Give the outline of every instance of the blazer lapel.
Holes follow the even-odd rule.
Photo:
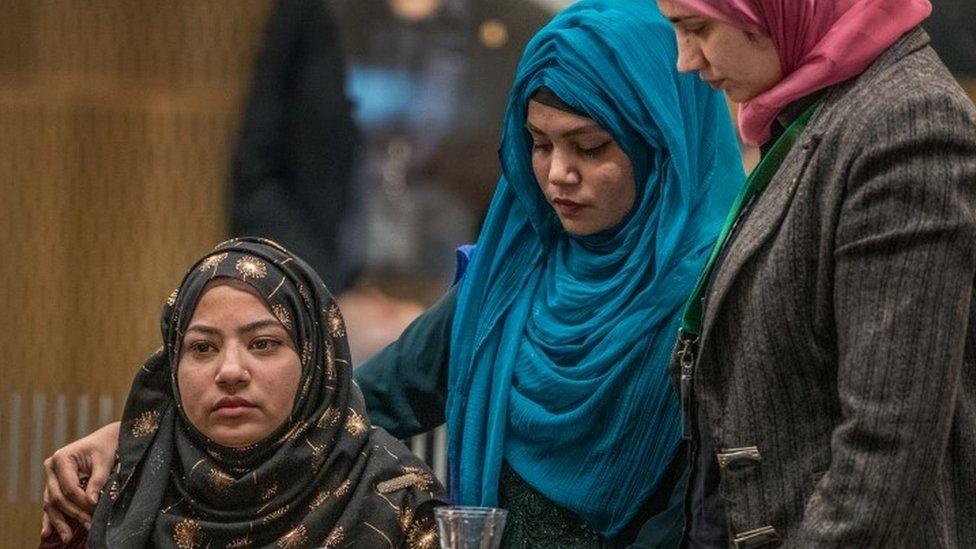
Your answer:
[[[750,259],[776,231],[781,224],[795,193],[803,169],[814,152],[820,136],[813,130],[819,116],[815,115],[807,130],[796,143],[766,188],[758,198],[730,243],[723,260],[718,264],[710,290],[705,297],[706,301],[703,321],[702,344],[707,337],[727,295],[737,276]]]

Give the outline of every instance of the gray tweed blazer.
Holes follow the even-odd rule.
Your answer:
[[[699,418],[715,440],[731,539],[761,542],[778,537],[784,547],[976,547],[976,127],[976,109],[929,46],[926,32],[916,28],[891,47],[862,76],[828,90],[826,100],[732,239],[707,296],[695,379]],[[749,532],[768,532],[774,528],[775,536],[749,536]]]

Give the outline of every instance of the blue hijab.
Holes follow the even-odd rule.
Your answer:
[[[680,445],[679,405],[666,368],[677,331],[680,311],[744,177],[739,152],[724,99],[692,75],[677,74],[674,30],[647,0],[581,0],[560,13],[529,42],[517,71],[506,112],[500,154],[503,172],[478,241],[478,247],[461,284],[452,333],[447,412],[451,485],[456,503],[496,506],[500,469],[503,458],[530,485],[556,503],[575,512],[599,534],[610,537],[619,533],[654,491]],[[566,233],[538,187],[531,166],[531,139],[524,127],[528,100],[544,86],[570,107],[585,114],[611,133],[633,164],[637,194],[633,210],[616,228],[583,238]]]

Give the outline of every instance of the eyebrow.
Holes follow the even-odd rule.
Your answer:
[[[570,137],[588,133],[610,133],[595,123],[590,123],[573,129],[558,135],[561,137]],[[526,121],[525,128],[531,133],[543,135],[548,135],[547,133]]]
[[[282,326],[278,320],[269,318],[249,323],[242,326],[237,329],[237,333],[245,333],[252,332],[267,327]],[[219,335],[220,331],[214,327],[202,324],[194,324],[187,328],[186,333],[193,331],[214,335]]]
[[[683,23],[689,21],[704,20],[705,18],[699,15],[695,14],[691,14],[687,15],[679,15],[666,18],[673,24],[678,24]]]

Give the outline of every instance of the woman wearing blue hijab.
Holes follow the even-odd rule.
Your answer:
[[[667,363],[677,332],[680,311],[744,177],[725,101],[697,78],[676,73],[673,31],[651,2],[640,0],[580,0],[558,15],[528,44],[516,75],[505,118],[500,155],[503,173],[474,253],[458,285],[406,330],[399,340],[356,370],[372,422],[404,438],[448,423],[449,482],[456,504],[501,506],[509,508],[505,545],[512,547],[676,546],[681,534],[684,461],[678,399],[668,377]]]
[[[743,178],[740,158],[723,99],[698,79],[676,74],[673,32],[651,3],[627,0],[579,1],[560,14],[527,45],[509,98],[500,153],[503,172],[474,254],[460,287],[452,330],[447,404],[450,480],[455,499],[466,504],[496,505],[503,461],[524,481],[558,506],[571,510],[603,538],[617,537],[660,484],[680,445],[680,413],[666,366],[677,333],[679,313]],[[565,207],[587,184],[586,164],[603,160],[587,155],[592,145],[581,135],[560,154],[559,132],[539,132],[532,111],[568,114],[595,123],[629,159],[633,200],[613,226],[587,225],[581,213]],[[580,182],[565,182],[578,165]]]

